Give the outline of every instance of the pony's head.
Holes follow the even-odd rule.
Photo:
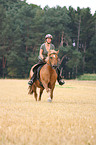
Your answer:
[[[48,53],[48,58],[46,60],[49,65],[54,69],[58,68],[57,67],[58,60],[58,56],[59,50],[58,51],[52,50],[51,49]]]

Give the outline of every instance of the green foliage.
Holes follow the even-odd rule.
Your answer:
[[[96,74],[85,74],[80,76],[79,75],[78,80],[87,80],[92,81],[96,81]]]
[[[91,43],[90,41],[90,46],[87,51],[86,56],[87,63],[86,64],[86,70],[87,68],[88,72],[93,73],[96,71],[96,33],[92,38]]]
[[[25,0],[24,1],[18,0],[5,0],[7,1],[1,0],[0,3],[0,77],[24,78],[28,77],[31,66],[38,62],[38,58],[40,46],[44,41],[44,38],[47,33],[52,33],[53,37],[52,43],[54,43],[55,47],[60,50],[59,52],[60,64],[59,64],[62,69],[62,74],[65,78],[69,78],[69,73],[72,79],[75,76],[85,72],[89,72],[94,73],[96,72],[96,20],[96,13],[92,16],[90,12],[90,8],[85,8],[81,9],[78,7],[76,11],[71,7],[68,8],[59,6],[51,8],[47,6],[43,9],[39,6],[32,4],[27,4]],[[80,23],[80,35],[78,33]],[[78,50],[77,47],[77,42],[79,41]],[[74,46],[71,44],[75,44]],[[77,70],[77,75],[76,73]]]
[[[68,65],[67,66],[72,69],[73,68],[77,66],[79,66],[81,58],[81,53],[76,50],[74,50],[70,55],[70,60],[69,58]]]

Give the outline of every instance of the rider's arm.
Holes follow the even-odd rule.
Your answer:
[[[43,49],[40,49],[40,54],[39,54],[43,61],[44,58],[42,52],[43,54]]]

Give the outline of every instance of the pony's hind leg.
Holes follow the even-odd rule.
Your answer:
[[[37,101],[37,94],[36,87],[33,83],[32,88],[32,89],[34,93],[35,100]]]
[[[39,96],[38,101],[41,101],[41,96],[43,92],[44,89],[42,88],[40,88],[40,92]]]

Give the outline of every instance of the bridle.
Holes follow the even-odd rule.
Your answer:
[[[53,54],[58,55],[56,53],[52,53],[50,54],[49,55],[49,63],[50,64],[46,63],[52,67],[50,68],[56,69],[57,67],[58,66],[53,67],[55,66],[52,66],[50,59],[52,58],[50,56]]]

